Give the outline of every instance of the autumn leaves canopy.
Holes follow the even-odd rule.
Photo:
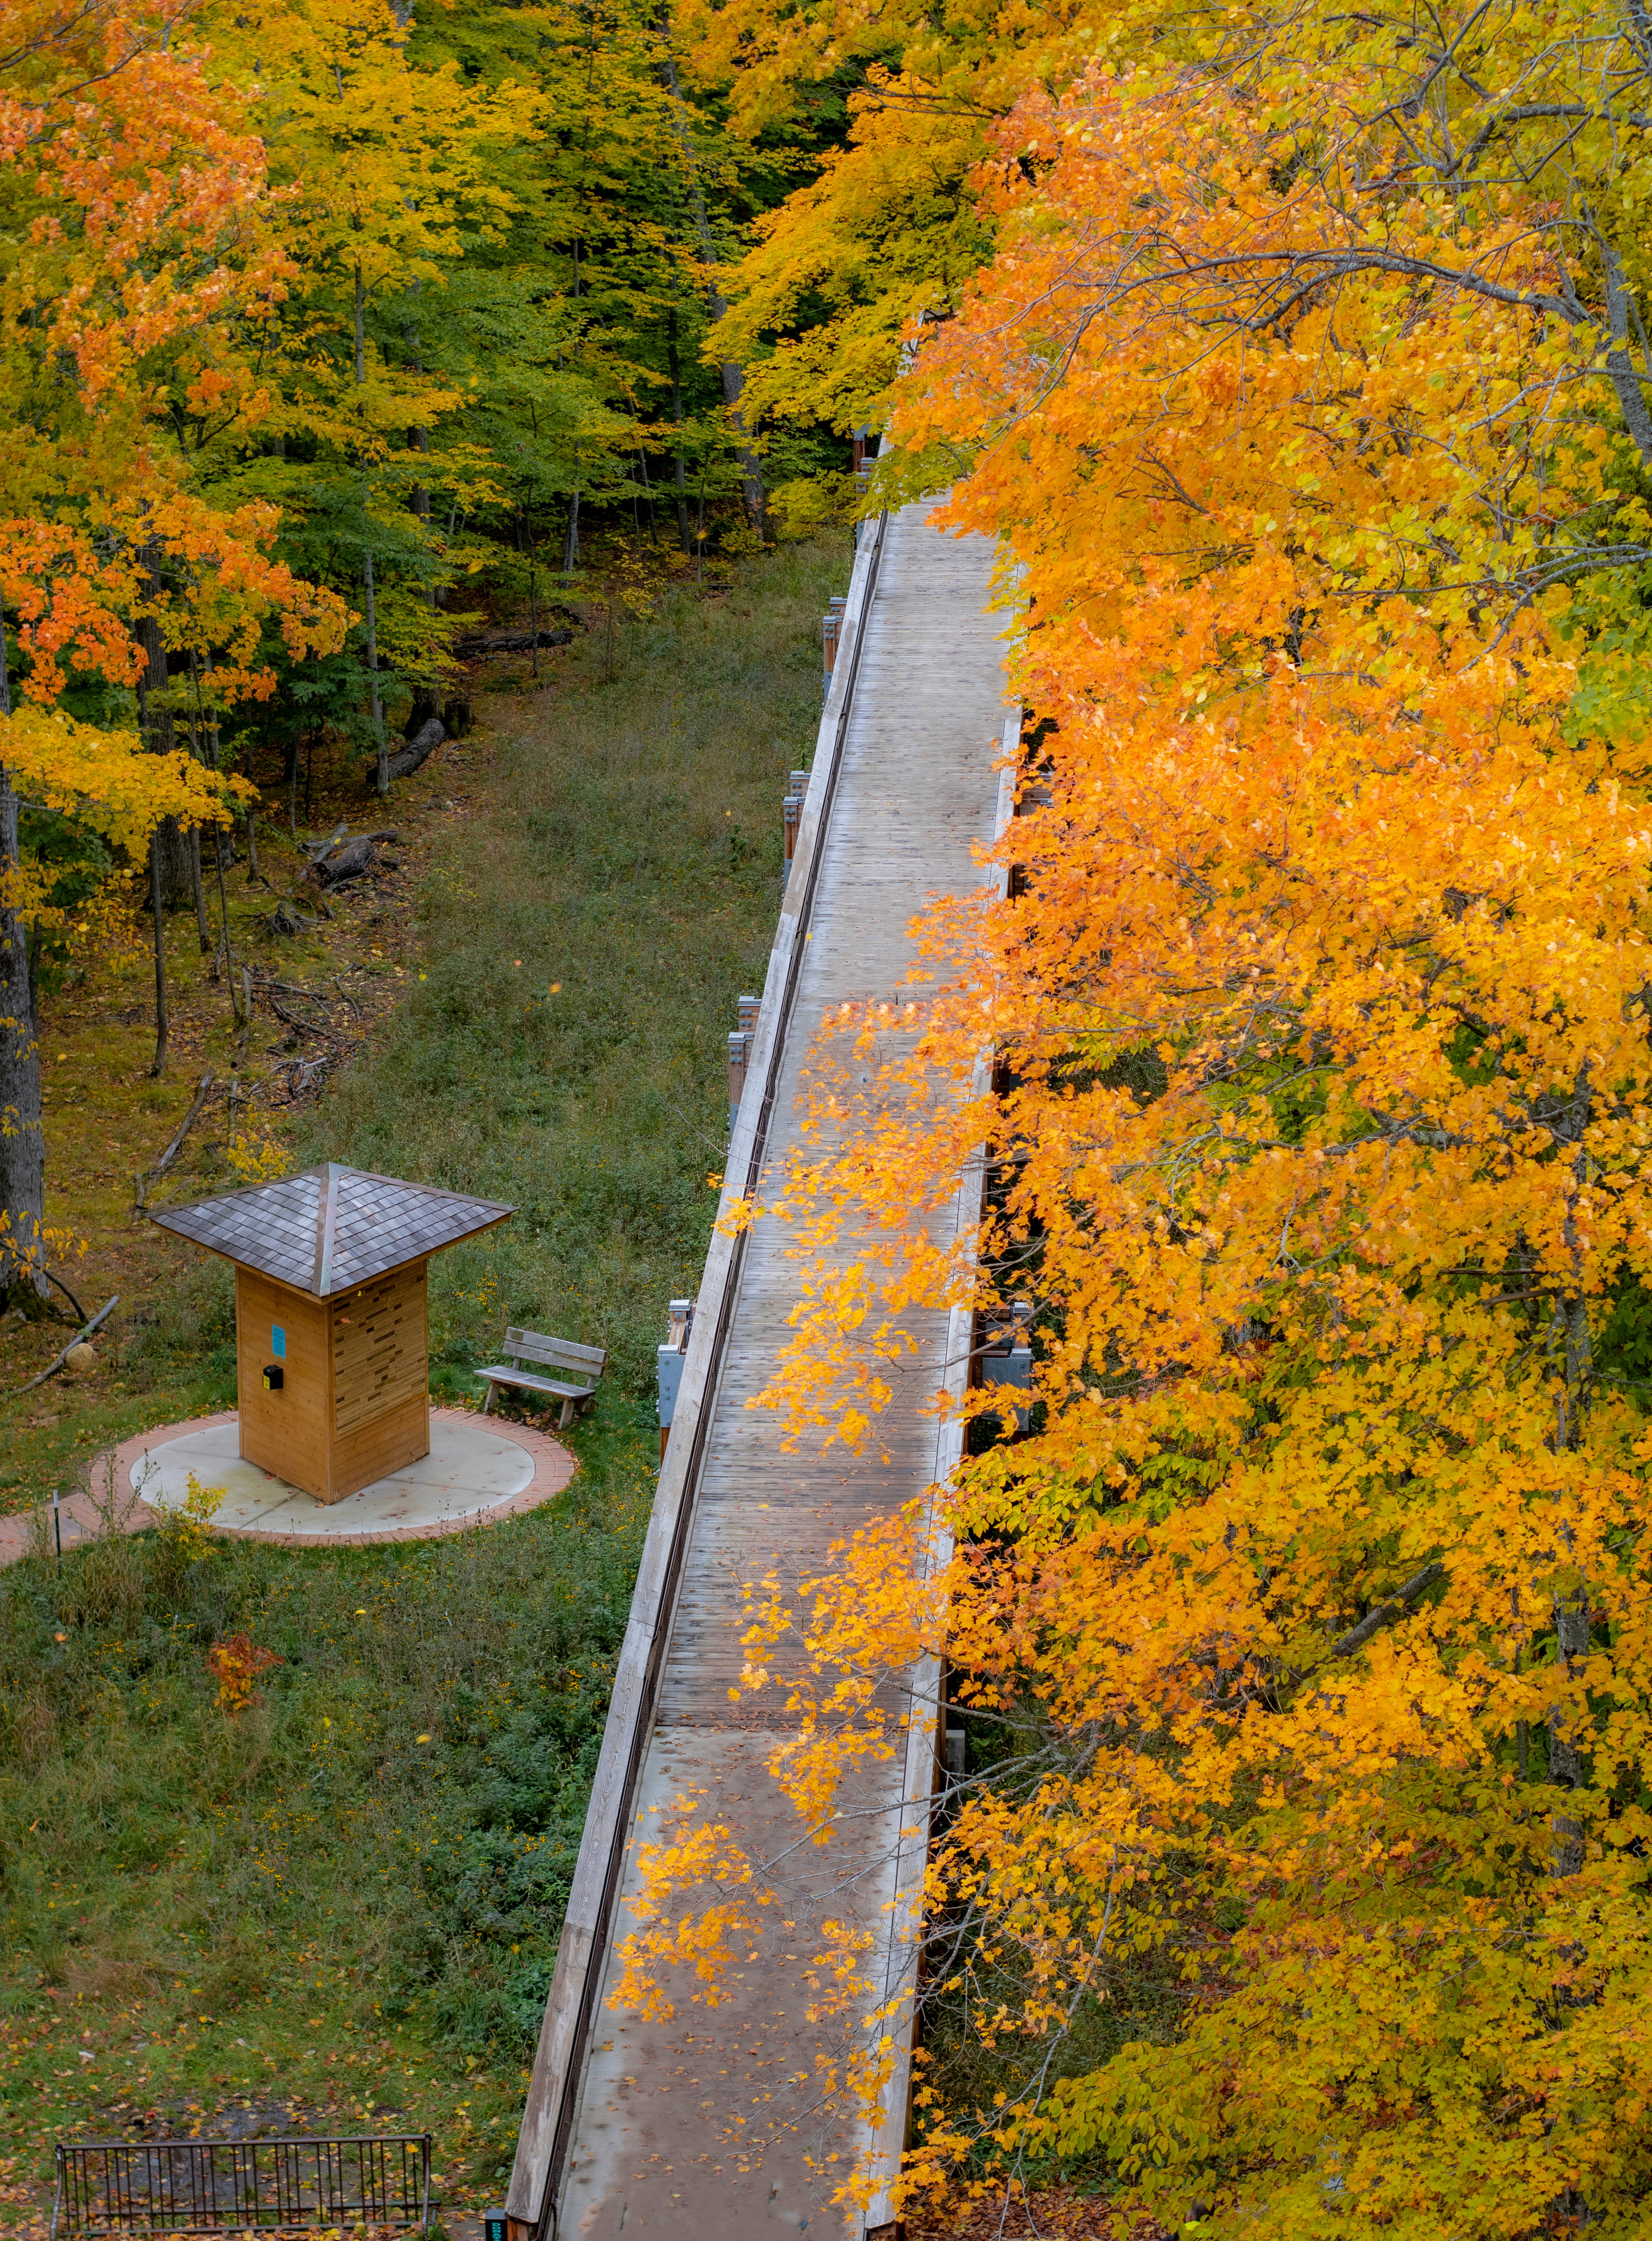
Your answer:
[[[1638,6],[1051,8],[727,0],[567,43],[561,112],[519,91],[485,10],[475,70],[430,64],[412,100],[403,18],[344,3],[214,17],[215,51],[25,0],[10,12],[0,144],[15,213],[3,273],[0,582],[24,660],[2,759],[50,804],[91,803],[134,836],[159,813],[205,816],[222,779],[137,749],[120,701],[68,706],[66,679],[144,685],[133,616],[191,669],[201,722],[267,690],[273,662],[332,658],[348,603],[276,546],[276,508],[329,554],[398,553],[378,627],[396,658],[439,654],[435,586],[468,565],[428,502],[488,504],[519,451],[521,505],[616,489],[615,382],[581,384],[594,330],[654,288],[678,372],[676,288],[649,278],[665,222],[632,209],[565,312],[454,256],[521,221],[502,182],[507,151],[544,149],[545,197],[612,213],[619,180],[675,169],[684,234],[709,241],[705,119],[772,186],[706,346],[749,422],[885,422],[884,499],[949,491],[945,519],[996,538],[1026,742],[1008,900],[932,913],[925,1035],[859,1113],[841,1038],[819,1054],[820,1158],[770,1217],[792,1222],[804,1306],[770,1398],[807,1440],[860,1424],[908,1301],[1033,1302],[1037,1407],[1013,1440],[984,1392],[946,1515],[960,1552],[940,1579],[913,1586],[914,1517],[855,1545],[811,1595],[758,1599],[752,1654],[801,1633],[822,1679],[778,1771],[823,1833],[844,1770],[902,1743],[873,1683],[925,1646],[943,1655],[976,1767],[930,1857],[930,2046],[973,2039],[979,2091],[931,2070],[913,2177],[1090,2157],[1157,2215],[1223,2233],[1635,2231],[1652,2183],[1646,2050],[1652,1638],[1645,1523],[1652,1356],[1652,906],[1645,584],[1652,553],[1646,250],[1652,40]],[[659,1859],[647,1903],[659,1952],[705,1958],[763,1880],[712,1825]],[[937,1256],[912,1210],[946,1201],[985,1143],[986,1214],[959,1256]],[[434,339],[442,313],[490,337],[485,393]],[[846,1259],[871,1207],[886,1256]]]
[[[865,98],[853,145],[795,213],[800,257],[866,147],[981,138],[970,212],[994,250],[974,278],[907,275],[911,369],[890,387],[892,496],[953,485],[942,518],[1000,538],[1015,677],[1028,713],[1010,900],[932,913],[930,1030],[859,1118],[842,1046],[823,1046],[817,1085],[823,1154],[790,1194],[805,1307],[772,1399],[806,1440],[855,1428],[909,1300],[1035,1303],[1037,1406],[1027,1436],[1006,1442],[988,1390],[946,1514],[960,1553],[922,1592],[899,1535],[846,1549],[837,1578],[754,1606],[753,1678],[784,1636],[806,1641],[803,1738],[776,1756],[806,1824],[824,1830],[837,1774],[898,1741],[871,1684],[925,1643],[944,1652],[980,1773],[931,1852],[931,2044],[986,2044],[995,2092],[927,2088],[913,2176],[1093,2156],[1156,2215],[1218,2232],[1510,2235],[1636,2229],[1652,2179],[1645,2044],[1652,1664],[1645,1527],[1652,1267],[1652,828],[1642,637],[1651,464],[1642,240],[1652,50],[1628,13],[1500,9],[1356,17],[1305,7],[958,26],[950,49],[915,27]],[[985,1141],[987,1210],[960,1257],[940,1258],[910,1214],[945,1201]],[[884,315],[869,288],[834,312],[856,349]],[[887,1257],[848,1263],[840,1240],[872,1207]],[[1107,2024],[1149,1982],[1164,1989],[1151,2031]],[[893,190],[882,217],[908,248],[920,229]],[[765,289],[786,224],[752,268]]]
[[[189,828],[223,827],[278,767],[295,832],[300,750],[389,777],[389,727],[427,719],[452,675],[452,642],[478,619],[473,583],[528,611],[579,558],[581,510],[609,509],[638,545],[632,573],[659,580],[639,551],[665,459],[679,555],[721,503],[749,545],[736,435],[717,373],[699,362],[737,164],[699,93],[678,88],[668,27],[636,0],[510,7],[465,0],[419,10],[391,0],[304,0],[251,8],[197,0],[18,0],[0,13],[0,1289],[32,1280],[43,1187],[33,1013],[42,948],[84,969],[129,922],[149,869],[157,958],[157,1073],[165,1061],[163,909],[196,901],[203,946],[211,940]]]

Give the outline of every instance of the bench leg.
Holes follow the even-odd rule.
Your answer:
[[[495,1387],[492,1381],[488,1381],[483,1405],[480,1413],[485,1416],[490,1413],[495,1392]]]
[[[565,1399],[561,1405],[558,1426],[559,1430],[567,1428],[571,1422],[576,1404],[572,1399]]]

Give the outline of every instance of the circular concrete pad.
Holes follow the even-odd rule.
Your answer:
[[[183,1504],[191,1472],[204,1488],[223,1489],[225,1497],[212,1522],[216,1531],[308,1547],[430,1537],[450,1534],[537,1507],[560,1492],[574,1475],[575,1459],[559,1442],[530,1428],[456,1409],[431,1411],[430,1454],[332,1505],[323,1503],[239,1458],[237,1419],[233,1413],[154,1430],[126,1442],[115,1455],[117,1493],[138,1498],[133,1524],[149,1522],[147,1497],[156,1496],[170,1508]]]

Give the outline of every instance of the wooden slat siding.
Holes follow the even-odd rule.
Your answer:
[[[338,1502],[430,1454],[430,1414],[427,1393],[420,1392],[369,1421],[351,1434],[336,1438],[332,1447],[331,1500]]]
[[[517,1388],[575,1400],[594,1397],[596,1388],[592,1385],[579,1385],[552,1379],[512,1365],[489,1365],[475,1373],[478,1377]]]
[[[886,1940],[906,1769],[900,1758],[867,1774],[835,1844],[794,1852],[780,1903],[737,1965],[728,2004],[709,2014],[678,1986],[675,2021],[649,2024],[600,2005],[625,1918],[618,1900],[631,1844],[684,1782],[695,1782],[754,1857],[772,1854],[797,1832],[765,1763],[786,1720],[772,1697],[727,1703],[739,1662],[739,1576],[778,1557],[791,1570],[819,1564],[830,1540],[922,1491],[936,1468],[936,1425],[921,1412],[945,1372],[946,1318],[929,1318],[886,1421],[891,1462],[781,1455],[775,1422],[746,1414],[744,1400],[771,1375],[796,1283],[793,1267],[765,1228],[746,1240],[713,1240],[616,1688],[506,2205],[520,2226],[556,2215],[559,2235],[714,2231],[721,2241],[778,2231],[843,2231],[843,2213],[826,2211],[834,2179],[860,2144],[798,2080],[842,2048],[807,2018],[809,1996],[795,1964],[800,1932],[829,1910]],[[862,544],[759,1018],[758,1044],[731,1151],[726,1190],[748,1190],[793,1140],[799,1068],[827,1003],[848,995],[893,996],[911,956],[905,927],[928,893],[977,885],[970,843],[990,835],[1003,686],[992,623],[983,617],[989,554],[979,543],[937,538],[914,508]]]
[[[330,1488],[331,1318],[327,1304],[243,1266],[237,1268],[236,1301],[239,1452],[244,1459],[324,1501]],[[271,1326],[280,1326],[287,1335],[283,1389],[271,1394],[263,1388],[263,1370],[272,1360]]]
[[[425,1265],[421,1263],[364,1287],[334,1302],[334,1430],[337,1436],[347,1435],[412,1397],[425,1398],[427,1389]]]

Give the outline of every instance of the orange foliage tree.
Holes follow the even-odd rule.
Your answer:
[[[1276,118],[1205,79],[1094,70],[1061,99],[1028,96],[982,185],[1000,254],[915,361],[893,423],[909,489],[957,474],[942,519],[1001,539],[1018,684],[1029,712],[1011,898],[932,913],[925,940],[940,987],[915,1050],[865,1088],[827,1043],[813,1088],[822,1145],[768,1216],[795,1226],[799,1331],[768,1395],[801,1438],[863,1436],[910,1302],[1034,1306],[1035,1402],[1026,1437],[1003,1438],[991,1388],[970,1395],[971,1452],[940,1502],[959,1554],[927,1586],[914,1582],[915,1516],[846,1546],[830,1578],[755,1596],[748,1686],[786,1669],[801,1726],[772,1762],[816,1840],[830,1843],[834,1788],[859,1759],[901,1747],[876,1686],[923,1649],[943,1656],[980,1760],[930,1853],[927,1996],[1001,2063],[998,2096],[975,2109],[925,2088],[917,2185],[972,2151],[1004,2164],[1100,2154],[1142,2206],[1214,2233],[1637,2231],[1652,2178],[1642,2017],[1652,1978],[1646,1880],[1652,1714],[1643,1364],[1652,1320],[1652,826],[1646,735],[1624,682],[1635,572],[1647,563],[1636,363],[1617,347],[1622,266],[1567,267],[1544,208],[1505,186],[1466,202],[1391,162],[1379,213],[1350,221],[1350,153],[1283,161]],[[980,1143],[990,1146],[981,1222],[945,1257],[917,1219],[950,1200]],[[1165,1985],[1174,2025],[1079,2058],[1145,1977]],[[669,1861],[648,1896],[663,1925]]]
[[[10,11],[0,66],[0,199],[14,243],[0,286],[0,1281],[37,1282],[44,1189],[39,1086],[23,923],[43,913],[18,856],[17,788],[46,810],[70,813],[141,858],[166,819],[192,826],[223,819],[235,786],[177,749],[165,696],[169,650],[188,649],[211,673],[220,702],[266,693],[272,680],[258,648],[265,619],[277,619],[295,652],[338,644],[348,617],[340,600],[304,583],[271,556],[278,515],[267,504],[214,505],[193,483],[204,430],[256,424],[270,403],[256,373],[257,336],[284,285],[289,263],[271,231],[262,148],[237,97],[214,83],[205,56],[173,50],[174,23],[164,9],[34,0]]]
[[[1549,248],[1552,314],[1588,324],[1644,458],[1652,458],[1652,419],[1634,371],[1647,365],[1636,308],[1647,280],[1642,144],[1652,45],[1635,12],[1565,0],[1535,16],[1514,0],[1470,0],[1351,13],[1311,0],[1251,0],[1244,6],[1069,0],[1035,9],[996,0],[865,5],[863,0],[693,0],[682,17],[699,73],[756,146],[828,116],[844,125],[803,160],[804,181],[757,223],[716,342],[747,355],[752,403],[773,417],[880,422],[913,320],[949,317],[994,235],[995,197],[969,191],[975,165],[1028,163],[1031,151],[994,130],[1033,87],[1061,89],[1092,63],[1180,77],[1194,113],[1201,88],[1224,89],[1244,98],[1269,136],[1269,159],[1319,195],[1332,231],[1319,246],[1322,271],[1356,242],[1378,251],[1389,198],[1421,187],[1455,213],[1481,218],[1512,191]]]
[[[216,1642],[205,1656],[205,1667],[217,1685],[217,1707],[231,1716],[238,1715],[257,1701],[257,1681],[261,1675],[284,1662],[279,1655],[254,1643],[246,1631],[239,1631]]]

